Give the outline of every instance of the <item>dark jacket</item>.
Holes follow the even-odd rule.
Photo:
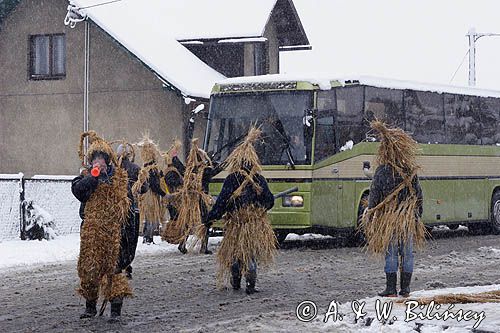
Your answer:
[[[377,168],[373,177],[372,183],[370,188],[368,208],[372,208],[376,206],[381,202],[401,184],[403,180],[401,176],[389,165],[379,165]],[[422,202],[423,200],[423,193],[417,176],[415,176],[412,181],[412,185],[418,199],[417,206],[418,211],[416,212],[420,218],[423,212]],[[405,200],[409,195],[409,188],[404,188],[398,195],[398,202]]]
[[[175,156],[172,160],[172,164],[177,170],[177,172],[173,170],[167,172],[164,178],[168,189],[171,194],[177,192],[183,184],[183,178],[185,170],[185,167],[181,161]],[[178,220],[178,211],[176,207],[172,204],[168,204],[167,207],[171,220]]]
[[[149,175],[148,184],[152,192],[158,195],[163,196],[166,194],[161,187],[160,183],[160,179],[163,178],[163,173],[164,172],[153,169],[149,171]],[[144,167],[146,167],[156,162],[152,162],[144,164]]]
[[[178,191],[179,187],[183,186],[183,178],[185,170],[185,168],[183,164],[178,158],[179,157],[173,157],[172,161],[172,165],[177,171],[177,172],[173,170],[167,172],[164,177],[165,181],[170,193],[174,193]]]
[[[114,173],[114,168],[111,164],[107,168],[107,175],[102,174],[98,177],[91,176],[89,172],[76,177],[72,181],[72,187],[71,189],[73,194],[81,203],[79,211],[79,214],[82,220],[84,220],[84,212],[86,203],[90,198],[90,197],[97,187],[100,182],[110,182],[111,178]]]
[[[225,213],[229,213],[239,208],[247,206],[251,204],[265,208],[267,210],[271,209],[274,205],[274,199],[273,195],[270,191],[267,183],[265,179],[262,175],[255,175],[254,180],[262,189],[260,196],[251,184],[247,185],[240,196],[234,199],[231,199],[232,194],[236,191],[243,182],[245,178],[241,173],[237,172],[228,175],[224,182],[223,186],[214,206],[210,212],[209,212],[207,220],[211,221],[220,219]]]
[[[209,192],[209,185],[212,178],[222,171],[224,169],[224,165],[222,164],[218,164],[218,165],[206,167],[204,170],[202,178],[202,188],[204,192],[208,194]]]

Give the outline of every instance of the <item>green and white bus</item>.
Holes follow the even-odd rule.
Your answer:
[[[215,85],[211,94],[209,116],[204,144],[206,150],[222,161],[254,123],[263,129],[263,140],[256,147],[263,166],[263,175],[268,179],[271,190],[276,193],[298,185],[298,191],[278,200],[270,213],[272,225],[281,241],[290,232],[301,234],[310,232],[324,234],[353,233],[357,226],[362,199],[369,194],[370,178],[376,167],[374,159],[378,146],[370,132],[369,121],[375,117],[407,131],[421,146],[419,161],[422,168],[419,174],[424,194],[424,222],[429,226],[446,225],[452,229],[465,224],[473,234],[487,231],[500,232],[500,92],[461,87],[433,85],[368,77],[357,77],[325,80],[300,78],[283,75],[269,75],[258,77],[232,78]],[[214,178],[210,192],[217,194],[227,173],[223,172]]]

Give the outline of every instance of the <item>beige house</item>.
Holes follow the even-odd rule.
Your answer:
[[[295,9],[291,0],[210,0],[180,0],[176,1],[148,0],[147,5],[141,0],[121,0],[113,2],[97,0],[71,0],[73,7],[68,13],[68,0],[0,0],[0,8],[6,9],[0,22],[0,65],[2,72],[0,79],[0,173],[23,173],[27,176],[38,174],[76,174],[80,166],[77,151],[79,135],[84,129],[94,129],[108,140],[125,138],[132,142],[138,141],[145,131],[165,149],[175,137],[187,142],[186,134],[192,110],[202,103],[207,107],[196,116],[195,136],[203,137],[209,94],[214,83],[230,76],[256,75],[279,72],[279,52],[285,50],[306,49],[310,46]]]

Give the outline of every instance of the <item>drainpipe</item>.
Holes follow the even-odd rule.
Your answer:
[[[85,52],[84,70],[83,105],[83,131],[85,132],[89,130],[89,75],[90,67],[89,69],[90,63],[89,61],[90,57],[90,28],[88,20],[85,20],[85,47],[84,54]],[[86,136],[84,144],[84,155],[85,153],[84,163],[88,164],[86,155],[88,148],[88,139]]]

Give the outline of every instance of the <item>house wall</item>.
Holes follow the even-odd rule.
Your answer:
[[[0,79],[0,173],[13,173],[22,172],[28,176],[35,174],[77,174],[80,163],[77,154],[79,136],[83,126],[84,23],[79,23],[74,29],[64,26],[63,21],[66,14],[67,0],[23,0],[3,22],[0,28],[0,65],[3,70]],[[177,93],[163,89],[161,82],[151,71],[98,27],[90,23],[90,65],[89,128],[95,130],[106,139],[126,139],[135,143],[145,131],[149,131],[151,137],[160,143],[161,148],[166,149],[174,137],[182,139],[184,127],[181,114],[184,101]],[[32,81],[28,79],[28,41],[31,34],[66,33],[66,78],[59,80]]]
[[[272,16],[272,18],[268,23],[265,29],[264,36],[268,40],[267,44],[268,56],[268,64],[269,74],[279,74],[279,43],[277,31],[275,21],[275,16]]]
[[[21,2],[11,14],[5,18],[0,29],[0,65],[2,69],[0,80],[0,173],[75,173],[79,170],[76,156],[77,135],[83,125],[79,109],[82,99],[82,82],[78,79],[83,73],[83,62],[77,54],[83,52],[83,25],[70,34],[69,28],[64,26],[63,21],[66,11],[65,0],[26,0]],[[29,35],[44,33],[66,33],[67,53],[66,78],[62,80],[42,81],[33,81],[28,79],[28,65]]]

